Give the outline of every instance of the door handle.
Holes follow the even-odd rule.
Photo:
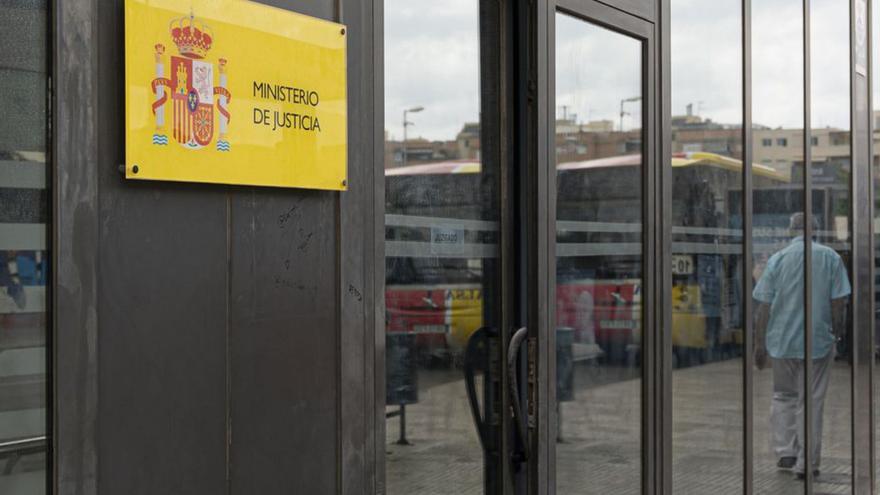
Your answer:
[[[463,369],[467,396],[472,416],[481,446],[486,452],[488,442],[487,437],[488,433],[485,418],[486,412],[481,412],[475,384],[476,373],[481,369],[485,371],[489,349],[490,327],[482,327],[473,332],[466,345]],[[485,410],[488,405],[483,405]]]
[[[529,445],[527,431],[527,424],[525,416],[522,410],[519,389],[519,382],[517,370],[517,364],[519,356],[519,351],[524,340],[526,339],[528,332],[526,327],[522,327],[517,330],[510,339],[508,350],[508,381],[509,393],[516,431],[520,439],[523,450],[515,455],[515,461],[523,462],[529,458]]]

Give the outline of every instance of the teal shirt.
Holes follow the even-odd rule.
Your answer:
[[[771,256],[753,292],[754,299],[770,305],[770,316],[766,333],[766,346],[768,354],[774,358],[791,358],[804,359],[804,241],[802,236],[796,238],[785,248]],[[851,288],[846,269],[840,256],[833,249],[814,242],[812,244],[812,310],[813,342],[812,357],[816,359],[824,357],[831,351],[835,343],[832,327],[832,314],[831,301],[851,295]]]

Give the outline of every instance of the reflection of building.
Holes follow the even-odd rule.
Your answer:
[[[684,152],[709,152],[738,159],[742,159],[742,132],[740,126],[720,124],[693,114],[689,105],[687,114],[682,116],[672,116],[672,135],[673,153]]]
[[[438,161],[445,161],[457,158],[458,152],[455,141],[430,141],[423,138],[415,138],[407,140],[406,152],[408,165]],[[403,156],[404,150],[402,141],[391,141],[385,140],[385,168],[390,168],[401,166],[403,162]]]
[[[406,145],[407,165],[462,159],[480,159],[480,131],[478,123],[465,123],[454,140],[444,141],[440,140],[430,141],[423,138],[408,139]],[[389,140],[386,131],[385,148],[385,168],[394,168],[402,165],[403,161],[404,146],[402,141]]]
[[[458,153],[457,159],[480,159],[480,128],[479,123],[466,123],[456,137],[456,141]]]
[[[777,129],[757,128],[753,132],[754,140],[754,157],[755,161],[772,167],[782,172],[790,173],[792,165],[803,164],[803,130],[796,128],[781,128]],[[832,128],[820,128],[811,130],[812,147],[811,152],[813,163],[844,164],[848,165],[851,153],[850,148],[850,131]]]
[[[556,151],[559,162],[588,160],[618,154],[637,153],[641,148],[641,134],[639,130],[616,131],[613,120],[599,120],[580,123],[573,114],[556,120]],[[718,123],[691,113],[672,117],[672,153],[707,152],[742,159],[742,129],[740,125]],[[803,130],[798,128],[769,128],[755,124],[753,154],[755,163],[766,165],[782,173],[800,176],[795,169],[803,163]],[[465,123],[453,141],[431,141],[421,138],[410,139],[407,144],[407,164],[415,164],[462,159],[480,159],[480,134],[479,123]],[[850,162],[850,131],[829,127],[812,129],[812,160],[815,165],[823,165],[823,169],[848,167]],[[385,140],[385,168],[401,166],[403,159],[403,142],[390,140]],[[880,143],[880,130],[875,130],[875,142]],[[880,125],[880,112],[876,112],[875,120]]]
[[[622,132],[613,130],[613,122],[609,120],[592,121],[582,124],[578,123],[572,118],[564,118],[556,120],[556,153],[558,162],[580,161],[622,154],[629,154],[638,153],[641,148],[641,131],[637,129],[627,130]]]

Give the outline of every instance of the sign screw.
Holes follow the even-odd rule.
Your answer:
[[[345,28],[341,28],[340,33],[341,35],[345,35],[346,31]]]
[[[342,180],[341,183],[343,187],[346,186],[347,186],[347,180]]]
[[[133,173],[136,174],[139,172],[139,168],[138,165],[133,165],[132,170]]]

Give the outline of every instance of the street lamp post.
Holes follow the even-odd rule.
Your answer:
[[[641,95],[632,97],[620,100],[620,115],[619,130],[623,133],[623,122],[624,116],[628,114],[624,109],[624,104],[630,102],[635,102],[641,100]]]
[[[413,125],[413,123],[407,120],[407,114],[420,112],[424,110],[424,106],[418,106],[403,110],[403,134],[402,157],[402,166],[407,166],[407,129],[409,125]]]

